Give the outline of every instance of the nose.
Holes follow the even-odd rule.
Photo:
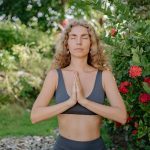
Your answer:
[[[78,37],[77,40],[76,44],[77,43],[79,45],[81,45],[81,37]]]

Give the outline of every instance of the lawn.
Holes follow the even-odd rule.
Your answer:
[[[32,124],[30,120],[30,111],[24,109],[17,105],[13,104],[14,105],[9,105],[3,106],[0,110],[0,137],[13,136],[19,136],[36,135],[49,135],[53,133],[52,131],[58,127],[57,117],[54,117],[50,119],[41,122],[35,123],[37,124]]]

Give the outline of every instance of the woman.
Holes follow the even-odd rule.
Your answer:
[[[102,123],[102,119],[103,117],[125,124],[126,122],[127,115],[125,106],[116,84],[115,79],[111,71],[111,68],[107,62],[106,56],[100,45],[100,42],[92,26],[83,20],[71,20],[67,26],[62,33],[59,41],[56,47],[56,52],[53,60],[51,69],[48,73],[45,79],[42,89],[33,106],[31,113],[31,118],[32,124],[52,117],[57,115],[58,119],[59,127],[59,135],[56,140],[54,150],[106,150],[106,146],[100,134],[100,130]],[[55,96],[56,104],[57,105],[49,106],[48,105],[53,96]],[[104,102],[105,96],[107,96],[111,106],[107,106],[103,104]]]

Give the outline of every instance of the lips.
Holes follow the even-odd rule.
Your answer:
[[[84,50],[81,48],[77,48],[74,50]]]

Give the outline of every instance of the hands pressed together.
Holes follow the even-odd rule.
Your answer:
[[[70,98],[70,100],[74,106],[78,101],[79,104],[83,104],[86,100],[86,98],[84,96],[83,88],[82,87],[79,76],[78,72],[74,72],[74,79],[73,83],[72,90]]]

